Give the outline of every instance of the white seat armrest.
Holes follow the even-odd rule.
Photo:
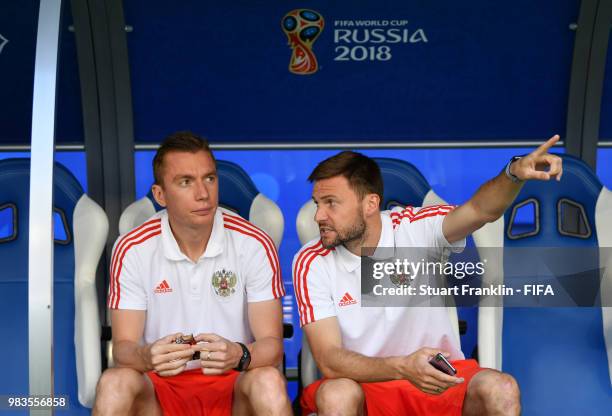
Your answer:
[[[283,236],[284,228],[284,217],[281,210],[276,203],[260,193],[254,199],[251,205],[248,220],[253,224],[261,229],[271,237],[277,249],[278,249]]]
[[[96,385],[101,373],[101,358],[100,349],[101,329],[95,280],[98,263],[106,243],[109,226],[107,217],[103,209],[85,194],[76,203],[73,218],[75,269],[74,291],[75,301],[75,333],[74,337],[78,388],[78,400],[83,406],[91,407],[94,401]]]

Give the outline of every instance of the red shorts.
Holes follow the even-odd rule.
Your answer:
[[[212,416],[231,415],[234,384],[240,373],[236,371],[230,371],[222,375],[216,376],[204,375],[199,368],[182,372],[178,375],[169,377],[162,377],[152,372],[147,373],[153,384],[157,398],[165,415],[179,415]]]
[[[450,388],[440,395],[433,395],[422,392],[406,380],[370,383],[360,383],[365,395],[365,409],[368,416],[418,415],[437,416],[460,416],[462,412],[462,407],[469,382],[474,375],[484,369],[479,367],[475,359],[452,361],[453,365],[458,371],[457,377],[462,377],[466,380],[458,385]],[[304,415],[317,412],[315,399],[317,388],[326,380],[322,379],[311,384],[303,390],[301,402],[302,410]]]

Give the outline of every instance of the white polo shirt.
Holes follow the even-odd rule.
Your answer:
[[[330,250],[323,248],[320,240],[314,240],[304,246],[294,257],[293,266],[294,289],[299,309],[301,326],[326,318],[335,316],[339,323],[344,348],[369,356],[384,357],[388,356],[407,355],[423,347],[439,348],[450,353],[452,359],[463,359],[460,342],[454,332],[446,308],[436,307],[361,307],[361,258],[353,254],[342,245]],[[455,207],[446,205],[439,205],[420,208],[408,207],[404,209],[399,207],[381,213],[382,227],[381,236],[377,247],[407,247],[432,248],[441,259],[446,250],[461,251],[465,246],[465,239],[450,245],[442,233],[443,217]]]
[[[181,252],[170,228],[166,210],[162,210],[141,225],[118,239],[114,246],[111,267],[108,307],[112,309],[146,310],[146,320],[143,341],[148,344],[170,334],[180,332],[188,334],[215,333],[229,340],[247,343],[254,341],[249,325],[247,303],[264,301],[282,297],[285,293],[277,251],[271,238],[261,230],[232,212],[219,207],[216,211],[211,235],[205,251],[196,263]]]

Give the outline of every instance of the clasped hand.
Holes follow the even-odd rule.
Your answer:
[[[175,333],[162,338],[145,348],[145,359],[149,368],[161,376],[165,377],[177,375],[183,371],[195,352],[200,352],[200,362],[203,373],[207,375],[220,375],[238,366],[242,353],[242,349],[239,345],[216,334],[200,334],[194,337],[197,344],[193,345],[185,344],[175,344],[175,339],[181,336],[181,333]]]

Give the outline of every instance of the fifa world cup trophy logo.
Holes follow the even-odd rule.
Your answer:
[[[288,38],[289,44],[292,49],[292,53],[289,66],[289,71],[295,74],[304,75],[315,73],[318,68],[317,60],[312,50],[312,46],[324,28],[324,22],[323,18],[318,12],[307,9],[297,9],[291,11],[284,16],[281,23],[282,28]]]

